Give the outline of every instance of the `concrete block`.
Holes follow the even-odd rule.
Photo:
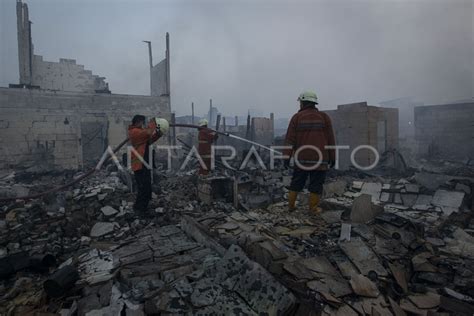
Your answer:
[[[361,194],[359,197],[355,198],[352,207],[350,217],[351,221],[355,223],[365,223],[369,222],[376,216],[380,213],[380,209],[374,206],[371,201],[371,195],[367,194]]]
[[[368,182],[363,184],[361,191],[362,194],[368,194],[372,197],[372,201],[378,201],[380,197],[380,193],[382,189],[382,184],[378,183],[372,183]]]
[[[443,190],[437,190],[433,198],[432,204],[436,206],[458,208],[462,205],[465,194],[464,192],[451,191]]]

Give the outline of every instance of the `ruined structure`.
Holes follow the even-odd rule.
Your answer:
[[[415,107],[415,136],[418,148],[418,154],[421,156],[436,156],[458,160],[472,159],[474,156],[474,141],[473,137],[474,133],[474,102],[468,102],[469,103],[450,104]]]
[[[150,90],[151,96],[165,96],[170,97],[170,62],[169,39],[169,35],[170,34],[166,33],[166,44],[165,59],[161,60],[157,65],[153,65],[152,48],[150,41],[143,41],[148,44],[149,53],[150,73]]]
[[[31,31],[31,23],[27,4],[19,0],[17,2],[17,30],[20,85],[27,87],[34,87],[46,90],[55,90],[77,92],[87,92],[91,93],[98,92],[108,92],[108,85],[103,78],[97,75],[93,75],[91,70],[85,70],[84,65],[78,65],[74,59],[67,59],[61,58],[59,62],[54,62],[44,61],[42,56],[34,54]]]
[[[71,59],[60,59],[59,63],[43,61],[42,56],[34,55],[31,34],[31,30],[27,5],[18,0],[17,5],[20,84],[10,85],[10,88],[0,88],[0,167],[23,167],[40,166],[50,169],[76,169],[98,160],[108,145],[114,146],[126,138],[128,125],[133,115],[139,113],[149,117],[161,116],[170,119],[169,73],[169,53],[167,49],[165,80],[152,81],[156,88],[151,96],[111,94],[103,77],[96,76]],[[169,35],[166,41],[169,45]]]
[[[367,101],[366,102],[339,105],[336,110],[324,111],[331,117],[334,129],[337,145],[342,145],[349,146],[348,150],[343,149],[338,152],[339,168],[343,170],[351,167],[351,151],[361,145],[369,145],[373,147],[381,154],[388,150],[398,148],[398,109],[394,108],[386,108],[367,105]],[[375,162],[375,155],[370,150],[362,149],[357,152],[354,158],[359,165],[364,166],[369,166]]]

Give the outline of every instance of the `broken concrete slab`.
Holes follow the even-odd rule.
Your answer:
[[[352,184],[352,188],[358,190],[362,189],[362,188],[364,184],[364,182],[360,181],[353,181]]]
[[[419,308],[422,309],[430,309],[439,306],[440,302],[440,295],[428,292],[428,293],[424,294],[412,295],[408,296],[408,299]]]
[[[339,239],[339,241],[350,241],[351,235],[351,224],[349,223],[342,223],[341,226],[341,231]]]
[[[325,183],[323,189],[323,198],[337,196],[341,196],[343,195],[345,191],[347,186],[347,182],[343,180],[337,180],[339,181],[327,182]]]
[[[446,246],[444,248],[447,252],[463,257],[467,258],[474,259],[474,237],[473,237],[460,228],[456,228],[456,229],[453,233],[453,238],[445,238]]]
[[[119,228],[120,227],[118,223],[114,222],[97,222],[92,228],[90,234],[91,237],[100,237],[109,234],[113,232],[115,228]]]
[[[193,306],[197,307],[201,307],[210,305],[214,304],[217,298],[221,294],[222,289],[219,285],[215,284],[214,279],[210,278],[204,278],[193,284],[194,289],[191,295],[190,299]]]
[[[411,193],[418,194],[420,189],[418,185],[414,184],[405,184],[405,189],[407,193]]]
[[[101,212],[102,212],[104,216],[109,217],[114,215],[118,213],[118,211],[112,207],[108,205],[101,208]]]
[[[382,192],[380,196],[380,202],[387,203],[391,203],[392,201],[392,194],[388,192]]]
[[[333,211],[326,211],[320,214],[321,217],[326,223],[331,224],[339,223],[341,221],[341,217],[344,212],[343,210],[335,210]]]
[[[377,297],[380,293],[376,285],[371,280],[364,276],[360,274],[356,274],[351,277],[350,282],[352,288],[354,292],[355,293],[362,296],[369,297]]]
[[[454,177],[445,175],[426,172],[418,172],[420,173],[415,173],[414,179],[417,183],[430,190],[434,190],[438,189],[441,185],[454,178],[456,177]]]
[[[348,256],[351,261],[359,270],[362,274],[366,276],[374,272],[379,276],[387,276],[388,274],[387,270],[382,266],[378,259],[376,255],[360,238],[354,238],[349,242],[342,242],[338,245],[344,253]]]
[[[409,292],[408,291],[407,274],[403,266],[393,263],[388,263],[391,272],[397,283],[403,291],[405,293]]]
[[[284,313],[290,310],[295,303],[295,296],[278,282],[264,269],[258,264],[252,261],[248,258],[240,247],[232,245],[226,252],[222,260],[217,267],[216,282],[225,288],[229,290],[237,292],[250,306],[256,313],[265,312],[274,315]]]
[[[432,204],[436,206],[453,208],[458,209],[462,205],[465,194],[464,192],[441,190],[441,189],[436,191],[432,201]]]
[[[363,194],[368,194],[372,197],[372,201],[374,202],[379,201],[380,195],[382,188],[382,184],[380,183],[366,182],[368,183],[364,183],[362,187],[360,192]]]
[[[430,204],[432,203],[433,197],[432,195],[423,194],[419,194],[417,199],[415,203],[415,204],[419,205]]]
[[[402,193],[401,196],[402,201],[404,206],[411,207],[416,203],[418,196],[419,195],[415,194]]]
[[[372,202],[371,196],[367,194],[363,194],[355,199],[352,206],[350,217],[351,221],[355,223],[365,223],[369,222],[374,219],[377,215],[381,213],[381,208],[375,206]]]

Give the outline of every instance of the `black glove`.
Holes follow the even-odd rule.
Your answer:
[[[285,159],[284,162],[284,167],[288,169],[290,168],[290,159]]]

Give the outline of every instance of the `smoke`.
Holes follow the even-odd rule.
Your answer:
[[[428,104],[440,103],[469,98],[473,96],[473,1],[454,0],[434,1],[415,0],[383,1],[228,1],[78,1],[29,0],[30,17],[33,22],[33,39],[36,54],[44,55],[45,60],[57,61],[60,57],[73,58],[95,73],[106,77],[114,93],[149,94],[148,59],[146,46],[141,40],[152,40],[155,65],[164,57],[164,35],[167,30],[171,37],[171,70],[172,106],[178,115],[189,114],[191,101],[195,103],[196,115],[207,112],[210,97],[222,113],[228,115],[245,114],[249,108],[258,109],[267,115],[273,111],[277,117],[287,117],[297,110],[296,97],[303,89],[313,89],[318,93],[322,110],[335,108],[337,104],[364,101],[375,104],[381,101],[407,96],[411,96]],[[14,1],[1,1],[1,86],[17,82],[16,31]]]

